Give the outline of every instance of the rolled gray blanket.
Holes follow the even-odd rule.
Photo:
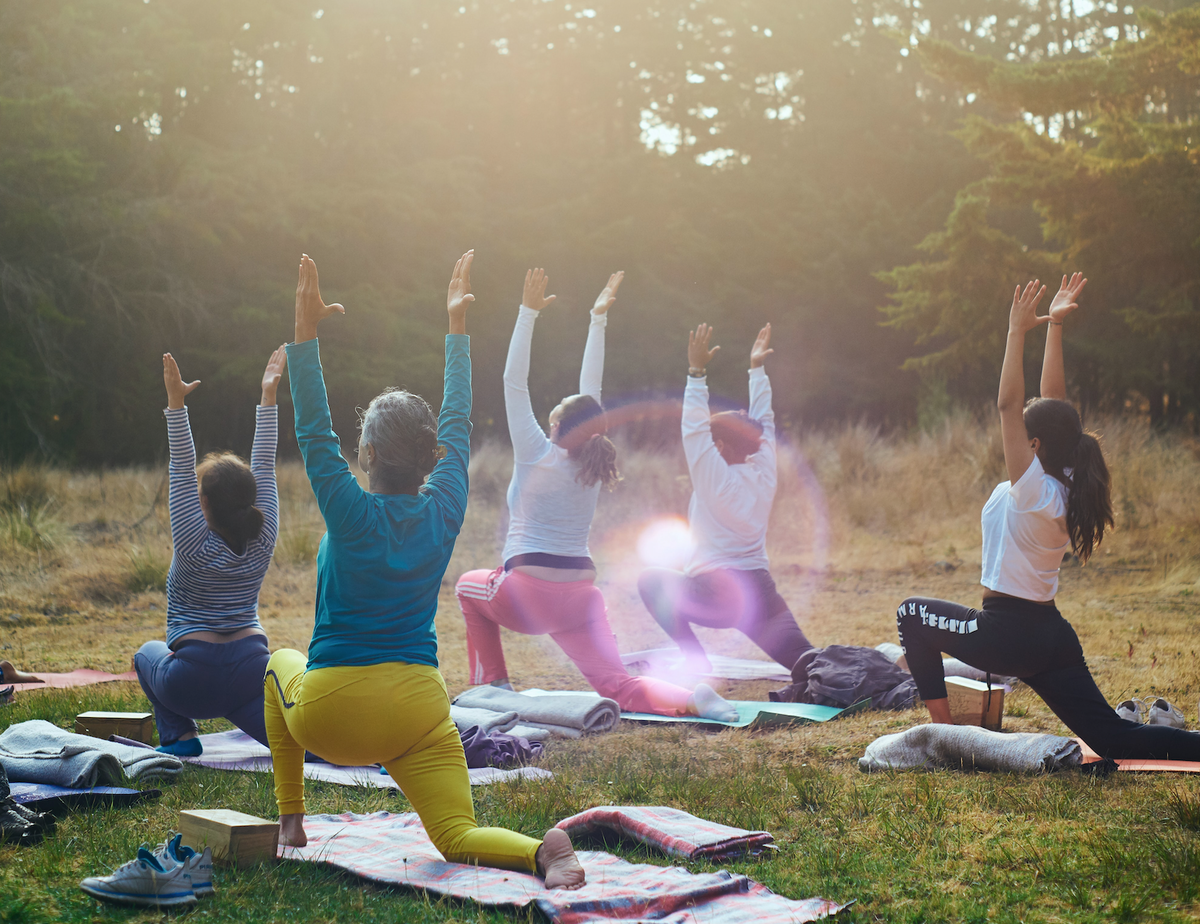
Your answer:
[[[450,717],[460,732],[464,731],[472,727],[479,727],[486,735],[494,731],[508,733],[518,723],[518,716],[516,712],[498,712],[486,709],[462,707],[453,704],[450,708]]]
[[[537,726],[566,737],[575,737],[611,731],[620,719],[620,710],[616,701],[591,694],[557,693],[533,696],[489,686],[481,686],[466,691],[454,700],[454,706],[518,714],[520,725]]]
[[[11,781],[45,783],[73,788],[88,788],[98,785],[122,784],[126,779],[137,780],[170,779],[182,772],[183,762],[176,757],[152,749],[138,748],[66,731],[44,720],[31,720],[13,725],[0,734],[0,757]]]
[[[900,733],[883,736],[872,742],[858,763],[861,771],[944,767],[1015,772],[1048,772],[1081,765],[1082,756],[1079,743],[1073,739],[1044,734],[995,732],[975,726],[923,724]]]

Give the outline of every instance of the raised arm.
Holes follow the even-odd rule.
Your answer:
[[[169,352],[163,356],[163,376],[168,398],[166,412],[170,456],[169,469],[169,507],[173,547],[176,553],[187,555],[198,549],[208,535],[208,527],[200,503],[196,472],[196,453],[184,398],[200,385],[200,380],[183,383],[176,361]]]
[[[528,386],[531,347],[534,324],[539,312],[556,298],[544,295],[548,280],[542,268],[527,270],[522,301],[510,343],[504,375],[505,410],[515,459],[519,462],[536,462],[550,450],[551,443],[539,424],[533,411]]]
[[[1075,273],[1068,279],[1064,274],[1060,288],[1050,305],[1044,357],[1041,377],[1040,392],[1042,397],[1066,400],[1066,387],[1062,348],[1063,320],[1078,307],[1076,299],[1088,281],[1079,273]]]
[[[590,314],[590,321],[580,374],[579,393],[591,396],[600,404],[601,399],[605,346],[605,331],[608,311],[616,299],[616,294],[623,277],[623,271],[618,271],[610,276],[606,285],[597,298]]]
[[[438,439],[445,452],[428,479],[426,492],[441,502],[448,519],[461,526],[467,505],[471,423],[470,414],[472,405],[470,341],[466,333],[466,312],[474,297],[470,292],[470,269],[473,258],[473,250],[461,256],[455,267],[448,290],[447,307],[450,322],[445,348],[444,394],[438,422]]]
[[[287,359],[295,416],[296,436],[310,481],[327,527],[332,534],[341,535],[351,532],[366,519],[369,502],[340,451],[340,441],[333,430],[316,335],[318,322],[334,313],[345,313],[341,305],[326,306],[320,297],[318,276],[315,264],[307,255],[302,255],[296,296],[295,319],[296,342],[287,345]]]
[[[277,389],[286,363],[286,345],[282,345],[273,352],[266,365],[262,381],[261,399],[256,411],[256,430],[251,453],[251,470],[255,478],[257,488],[255,505],[263,513],[264,522],[260,539],[272,547],[277,539],[279,522],[279,507],[275,468],[278,434],[278,410],[276,402]]]
[[[710,496],[719,490],[728,472],[728,464],[721,456],[716,447],[711,434],[709,399],[706,381],[706,366],[719,350],[719,346],[709,348],[713,330],[709,325],[701,323],[695,331],[689,333],[688,359],[689,367],[683,405],[681,424],[683,445],[694,490]]]
[[[1023,373],[1023,353],[1026,332],[1049,321],[1049,316],[1036,316],[1036,307],[1045,291],[1045,286],[1039,286],[1039,280],[1033,280],[1023,290],[1017,285],[1010,311],[1009,327],[999,386],[998,407],[1000,415],[1004,456],[1010,482],[1015,485],[1033,461],[1035,453],[1026,431],[1023,416],[1025,396]]]
[[[764,364],[766,358],[775,351],[770,347],[771,326],[769,322],[761,329],[751,350],[749,377],[750,406],[749,415],[763,425],[763,441],[759,453],[769,453],[769,463],[774,466],[775,458],[776,436],[772,399],[772,388]]]

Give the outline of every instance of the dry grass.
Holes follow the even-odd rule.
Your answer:
[[[519,787],[476,793],[481,819],[529,830],[582,806],[613,801],[671,804],[730,823],[767,826],[785,845],[777,860],[743,870],[785,893],[860,899],[856,920],[1185,920],[1197,911],[1197,797],[1189,782],[1123,775],[1100,783],[1071,774],[1041,779],[974,774],[860,776],[854,761],[871,739],[924,719],[912,712],[860,714],[837,722],[762,733],[626,728],[602,739],[556,743],[547,759],[558,780],[552,787]],[[996,431],[956,418],[937,432],[896,438],[859,426],[802,435],[785,449],[769,547],[779,587],[815,643],[873,644],[895,638],[894,607],[913,592],[970,602],[979,599],[979,508],[1004,469]],[[1185,438],[1156,436],[1134,423],[1113,420],[1104,426],[1120,525],[1091,565],[1064,567],[1059,605],[1078,631],[1099,684],[1111,700],[1153,692],[1177,702],[1194,721],[1200,685],[1196,638],[1200,622],[1200,445]],[[152,564],[169,559],[169,533],[161,471],[124,470],[103,473],[23,472],[17,493],[45,493],[59,538],[52,546],[33,548],[0,533],[0,655],[31,669],[97,668],[123,671],[141,641],[163,635],[163,592],[137,589]],[[623,650],[667,644],[636,598],[637,538],[653,519],[685,513],[689,487],[681,455],[623,450],[624,483],[601,500],[591,538],[614,628]],[[277,555],[263,588],[259,607],[273,647],[305,647],[311,631],[319,513],[299,465],[280,465],[283,524]],[[488,444],[473,454],[471,505],[444,586],[438,621],[442,667],[452,692],[466,687],[465,638],[451,586],[465,569],[497,566],[503,539],[502,509],[512,459],[505,448]],[[228,877],[237,906],[212,905],[218,919],[273,920],[279,907],[303,908],[323,921],[356,917],[338,902],[345,880],[307,870],[313,898],[300,901],[270,876]],[[504,633],[511,675],[519,686],[585,688],[584,680],[550,640]],[[26,695],[19,700],[20,717],[68,718],[73,709],[144,704],[136,686]],[[504,920],[504,916],[361,891],[383,919]],[[1058,721],[1030,691],[1020,688],[1006,701],[1006,729],[1064,733]],[[204,785],[228,804],[271,809],[263,783],[205,771]],[[67,902],[76,876],[58,871],[48,853],[33,893]],[[377,796],[317,788],[318,810],[379,806]],[[200,796],[181,784],[146,816],[165,829],[175,810]],[[736,632],[700,632],[711,649],[733,655],[760,655]],[[729,683],[722,691],[741,699],[764,698],[772,683]],[[116,821],[124,841],[147,836],[134,822]],[[73,902],[71,919],[87,920],[88,906]]]

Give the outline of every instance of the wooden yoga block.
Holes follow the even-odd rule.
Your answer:
[[[181,810],[179,827],[183,844],[200,852],[207,846],[211,848],[214,860],[243,865],[276,857],[279,834],[279,823],[231,810],[198,810]]]
[[[149,744],[153,742],[154,724],[153,712],[114,712],[92,711],[78,714],[76,720],[75,733],[104,739],[108,739],[110,735],[117,735]]]
[[[945,680],[952,723],[959,725],[974,725],[997,731],[1001,730],[1004,696],[1004,689],[996,685],[991,685],[989,701],[989,687],[986,683],[962,677],[946,677]]]

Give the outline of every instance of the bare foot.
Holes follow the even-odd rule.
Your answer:
[[[280,815],[280,824],[279,845],[286,847],[304,847],[307,843],[307,837],[303,827],[304,813],[299,813]]]
[[[547,889],[565,889],[572,890],[580,888],[585,884],[586,875],[576,856],[568,834],[561,829],[551,828],[546,834],[536,854],[536,862],[538,873],[544,877],[545,885]]]
[[[8,660],[0,660],[0,681],[7,683],[39,683],[44,681],[30,673],[17,670]]]

